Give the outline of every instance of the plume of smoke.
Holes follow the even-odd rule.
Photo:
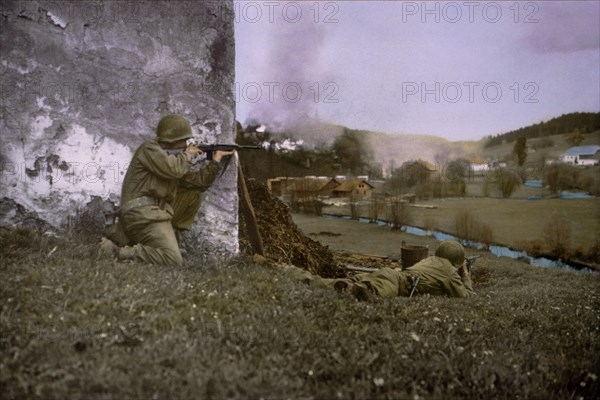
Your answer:
[[[320,66],[320,59],[323,53],[327,26],[314,22],[309,9],[313,3],[296,2],[302,13],[302,17],[297,22],[290,22],[284,19],[277,19],[267,27],[271,41],[258,76],[262,82],[256,82],[261,88],[263,96],[251,105],[246,126],[255,123],[265,124],[273,132],[279,132],[304,125],[308,122],[316,120],[318,104],[315,100],[315,84],[322,85],[327,75]]]
[[[419,135],[402,135],[372,134],[366,138],[368,144],[372,150],[374,157],[383,168],[385,177],[390,174],[392,169],[401,167],[403,162],[421,159],[429,162],[438,166],[442,166],[446,163],[454,159],[464,156],[464,150],[457,144],[438,137]]]

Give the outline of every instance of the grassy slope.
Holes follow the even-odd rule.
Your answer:
[[[280,272],[247,262],[215,267],[195,265],[192,259],[180,269],[92,260],[92,249],[73,240],[3,232],[0,301],[0,388],[4,398],[221,398],[225,397],[304,398],[512,398],[561,399],[579,395],[590,399],[598,396],[600,361],[600,276],[534,268],[521,263],[489,257],[480,262],[474,277],[478,296],[467,300],[425,297],[359,303],[348,295],[309,287],[289,279]],[[49,258],[45,257],[56,244],[59,249]]]
[[[564,151],[571,147],[566,141],[566,134],[559,134],[540,138],[529,139],[527,143],[530,148],[540,141],[550,139],[554,144],[554,146],[542,148],[534,152],[528,154],[527,161],[536,163],[545,157],[546,159],[557,158],[564,153]],[[514,142],[510,142],[488,148],[481,149],[481,152],[485,157],[498,159],[502,159],[513,154]],[[584,135],[584,141],[579,145],[600,145],[600,130]]]

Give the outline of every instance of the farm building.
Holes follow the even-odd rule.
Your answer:
[[[374,188],[368,181],[364,179],[355,178],[353,179],[349,179],[343,182],[333,189],[332,196],[335,197],[350,197],[358,199],[369,199]]]
[[[288,190],[288,187],[292,186],[296,180],[296,178],[288,177],[276,177],[278,178],[268,179],[267,186],[270,192],[275,196],[279,197],[287,194]]]
[[[436,166],[427,161],[421,160],[420,159],[416,161],[408,161],[402,164],[402,173],[404,178],[415,183],[419,183],[427,181],[433,177],[439,172]]]
[[[592,166],[600,164],[600,146],[596,145],[589,145],[587,146],[580,146],[572,147],[566,150],[560,159],[565,163],[580,166]]]
[[[296,179],[292,185],[288,186],[287,192],[296,196],[296,198],[302,198],[322,196],[331,196],[333,190],[337,188],[341,184],[334,178],[323,179],[307,177],[300,179]]]
[[[466,160],[468,164],[469,170],[476,173],[477,172],[483,172],[488,170],[489,166],[488,162],[484,159],[480,157],[473,157]]]

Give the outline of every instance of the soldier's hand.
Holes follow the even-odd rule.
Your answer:
[[[467,277],[470,275],[470,271],[466,260],[462,263],[464,264],[459,268],[459,275],[462,277]]]
[[[234,154],[235,154],[236,151],[235,150],[227,151],[218,150],[214,152],[213,156],[213,160],[217,161],[215,162],[220,162],[223,157],[230,156]]]
[[[186,152],[194,156],[196,156],[202,153],[202,150],[197,147],[193,144],[189,144],[186,148]]]

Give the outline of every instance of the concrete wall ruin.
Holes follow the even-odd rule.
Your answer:
[[[63,223],[95,195],[118,201],[122,180],[132,153],[138,145],[154,136],[155,128],[161,116],[171,113],[182,114],[188,118],[198,139],[207,143],[233,143],[235,122],[233,93],[234,63],[233,1],[83,1],[2,1],[0,13],[0,162],[2,166],[2,197],[8,197],[30,209],[55,226]],[[205,201],[194,231],[199,234],[198,244],[209,243],[229,253],[237,253],[237,172],[234,163],[205,195]]]

